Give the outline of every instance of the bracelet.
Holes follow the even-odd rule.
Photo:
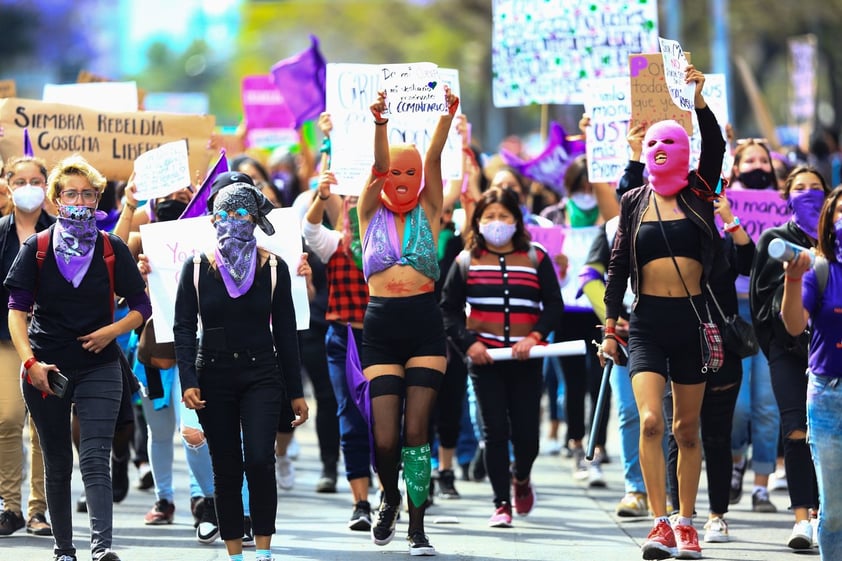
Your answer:
[[[542,339],[542,338],[539,333],[532,331],[534,332],[530,332],[527,336],[527,338],[530,338],[534,340],[538,343],[541,343]]]
[[[24,370],[28,371],[34,364],[38,362],[36,358],[37,357],[31,356],[30,358],[26,360],[23,364]]]
[[[378,178],[383,178],[387,176],[388,176],[389,172],[388,170],[383,172],[379,172],[373,164],[371,172],[373,177]]]
[[[328,196],[324,197],[321,196],[321,194],[318,194],[317,196],[319,200],[325,201],[326,200],[330,198],[330,193]]]
[[[386,119],[382,121],[376,121],[375,119],[374,124],[377,126],[385,126],[389,121],[390,120]]]
[[[801,282],[802,278],[803,277],[794,277],[787,275],[785,275],[785,278],[787,282]]]
[[[608,339],[612,339],[616,341],[618,339],[615,333],[611,332],[606,332],[603,337],[603,340]]]
[[[133,212],[137,210],[137,206],[131,204],[127,202],[125,203],[123,203],[123,209],[127,208],[131,210]]]
[[[616,331],[616,327],[614,326],[605,326],[604,329],[604,334],[608,335],[609,334],[613,335]]]

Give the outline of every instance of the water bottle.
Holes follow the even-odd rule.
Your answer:
[[[811,268],[815,262],[815,255],[808,249],[779,238],[774,238],[769,244],[768,249],[768,253],[770,257],[779,261],[791,262],[796,259],[800,253],[805,252],[810,256],[811,264]]]

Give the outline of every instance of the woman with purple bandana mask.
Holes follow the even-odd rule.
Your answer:
[[[255,226],[272,236],[274,229],[266,216],[274,207],[255,187],[242,183],[235,183],[220,190],[214,198],[212,221],[217,234],[214,253],[185,261],[177,290],[174,329],[175,347],[184,404],[196,410],[210,449],[215,483],[215,501],[219,530],[230,558],[242,560],[244,511],[241,494],[244,471],[249,489],[251,522],[259,561],[271,560],[271,538],[275,531],[277,497],[274,464],[275,433],[280,421],[283,399],[289,399],[296,417],[292,422],[293,427],[300,425],[308,419],[308,406],[303,396],[295,317],[288,264],[256,246]]]
[[[60,162],[49,175],[46,197],[58,206],[57,223],[49,229],[47,252],[39,256],[37,236],[31,236],[24,242],[4,283],[9,290],[9,331],[27,375],[22,383],[23,395],[39,433],[44,458],[47,496],[55,540],[54,553],[57,561],[76,561],[76,550],[73,544],[70,487],[73,459],[70,434],[70,406],[74,403],[81,432],[79,455],[91,528],[91,549],[93,561],[120,561],[112,548],[112,482],[110,472],[112,438],[121,404],[123,377],[115,338],[141,326],[152,313],[142,278],[126,245],[116,236],[99,232],[96,224],[98,200],[105,187],[105,178],[80,156],[74,155]],[[48,377],[59,371],[68,379],[65,397],[56,398]],[[119,321],[114,321],[112,288],[117,296],[125,297],[131,310]],[[110,245],[114,262],[109,267],[106,249]],[[33,317],[27,328],[29,312]]]
[[[842,490],[833,480],[842,468],[842,432],[840,428],[842,405],[842,387],[838,384],[842,373],[842,322],[839,317],[842,312],[842,187],[837,187],[828,196],[821,211],[817,253],[827,261],[822,280],[818,267],[813,271],[810,255],[805,254],[784,265],[786,279],[782,303],[782,318],[789,334],[797,335],[804,331],[809,321],[812,329],[808,361],[807,404],[807,419],[810,437],[809,441],[817,476],[821,508],[818,517],[818,530],[816,538],[822,561],[842,559]]]
[[[814,167],[800,166],[793,170],[787,179],[783,194],[792,215],[789,221],[780,226],[766,230],[758,239],[756,256],[751,276],[749,295],[754,326],[761,348],[768,359],[772,386],[779,409],[789,496],[796,521],[787,545],[794,549],[808,549],[814,542],[815,532],[810,523],[811,511],[818,507],[818,492],[814,466],[807,440],[807,380],[803,375],[808,366],[807,355],[809,332],[805,332],[796,337],[789,334],[781,321],[780,314],[785,282],[789,282],[782,263],[769,257],[769,244],[775,237],[808,248],[816,247],[819,218],[823,203],[829,190],[822,175]]]

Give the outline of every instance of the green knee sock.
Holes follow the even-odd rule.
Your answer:
[[[405,479],[408,497],[418,509],[425,503],[429,494],[429,490],[431,475],[431,454],[429,442],[423,445],[414,447],[403,447],[402,452],[403,470]]]

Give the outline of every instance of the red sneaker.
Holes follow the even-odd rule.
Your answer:
[[[533,508],[536,500],[536,495],[528,479],[524,482],[519,482],[513,479],[513,491],[514,505],[516,513],[521,516],[525,516],[529,514]]]
[[[671,526],[667,521],[661,520],[652,528],[647,537],[647,541],[643,544],[642,549],[643,560],[652,560],[667,559],[676,555],[676,542],[675,535]]]
[[[677,550],[676,559],[701,559],[701,549],[699,544],[697,531],[692,525],[676,525],[674,528],[675,541],[677,542]]]

